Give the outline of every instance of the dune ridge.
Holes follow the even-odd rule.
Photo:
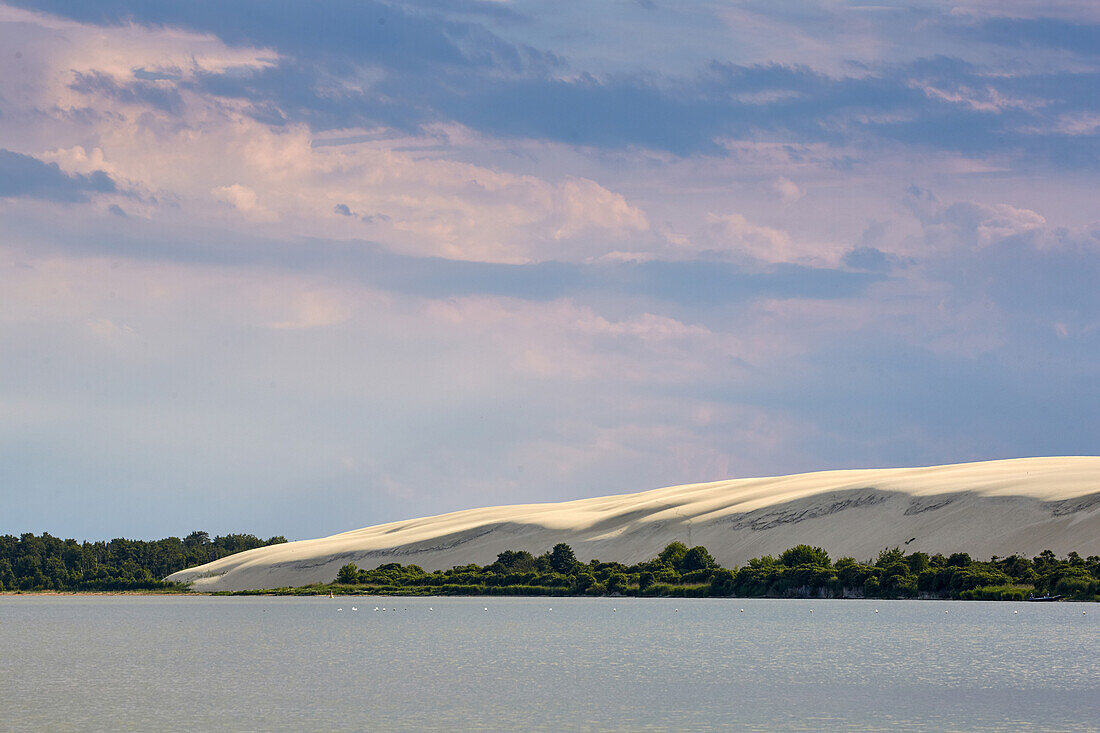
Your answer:
[[[485,565],[506,549],[526,549],[538,555],[560,541],[569,543],[583,562],[595,557],[631,563],[650,558],[671,541],[705,545],[722,565],[729,567],[803,543],[824,547],[834,557],[873,558],[883,547],[902,546],[908,551],[967,552],[978,558],[1017,553],[1031,556],[1047,548],[1059,553],[1100,554],[1100,456],[1012,459],[931,467],[826,471],[783,476],[735,479],[555,503],[486,507],[377,525],[321,538],[258,548],[168,576],[201,591],[263,589],[332,581],[341,565],[352,561],[365,569],[389,562],[414,563],[431,570],[475,562]]]

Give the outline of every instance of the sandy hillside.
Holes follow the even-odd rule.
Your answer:
[[[596,557],[630,563],[650,558],[671,541],[705,545],[720,563],[728,567],[802,543],[825,547],[834,558],[847,555],[862,559],[873,558],[883,547],[900,546],[909,551],[942,552],[965,551],[978,558],[1019,553],[1031,556],[1043,550],[1100,554],[1100,456],[1017,459],[921,468],[828,471],[787,476],[728,480],[567,502],[482,508],[373,526],[327,537],[255,549],[173,574],[169,580],[192,583],[195,590],[261,589],[333,581],[340,566],[351,561],[366,569],[388,562],[414,563],[431,570],[474,562],[486,565],[505,549],[525,549],[537,554],[562,541],[571,544],[582,561]]]

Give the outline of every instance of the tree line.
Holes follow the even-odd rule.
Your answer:
[[[1061,559],[1048,549],[1032,559],[1016,555],[977,562],[964,552],[947,555],[885,549],[874,559],[859,561],[847,556],[833,561],[825,550],[802,544],[777,555],[754,558],[743,567],[722,568],[705,547],[671,543],[651,560],[631,565],[596,560],[580,562],[569,544],[560,543],[539,556],[524,550],[505,550],[489,565],[470,564],[427,573],[420,566],[388,563],[367,571],[349,563],[341,568],[335,582],[341,592],[411,594],[492,595],[564,595],[924,598],[1022,600],[1035,596],[1058,596],[1079,600],[1100,600],[1100,557],[1072,553]],[[78,591],[182,590],[186,587],[161,580],[170,574],[238,552],[287,541],[281,535],[264,540],[248,533],[212,537],[200,530],[181,539],[174,537],[151,541],[120,539],[82,543],[45,534],[0,535],[0,591]],[[317,585],[284,592],[327,593],[331,585]]]
[[[278,536],[263,540],[251,534],[230,534],[211,538],[206,531],[194,531],[185,538],[171,537],[152,541],[132,540],[120,538],[104,541],[78,543],[75,539],[61,539],[44,532],[41,536],[27,533],[18,536],[0,535],[0,591],[102,591],[183,589],[176,584],[162,582],[163,578],[180,570],[209,562],[237,552],[287,541],[284,537]]]
[[[471,564],[428,573],[417,565],[385,564],[367,571],[349,563],[340,568],[335,582],[341,592],[474,595],[570,595],[677,596],[918,598],[993,600],[1023,600],[1038,596],[1059,596],[1079,600],[1100,600],[1100,556],[1081,557],[1076,552],[1059,559],[1049,549],[1030,559],[1017,555],[978,562],[965,553],[944,554],[906,553],[898,548],[883,549],[875,560],[858,561],[849,556],[833,561],[824,549],[803,545],[794,546],[775,557],[768,555],[752,559],[742,568],[722,568],[704,547],[673,542],[651,560],[633,565],[600,561],[580,562],[569,545],[562,543],[538,557],[524,550],[500,552],[495,562],[482,566]]]

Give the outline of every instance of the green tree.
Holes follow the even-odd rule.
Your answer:
[[[529,570],[535,568],[535,559],[530,552],[524,551],[513,551],[507,550],[498,555],[496,563],[510,570]]]
[[[1069,565],[1053,588],[1056,593],[1081,599],[1087,599],[1096,594],[1100,585],[1091,575],[1083,565]]]
[[[202,531],[193,531],[183,540],[184,546],[190,548],[198,547],[209,543],[210,541],[209,533]]]
[[[784,551],[780,556],[779,561],[787,567],[796,567],[802,565],[812,565],[824,567],[832,567],[828,553],[822,548],[801,544]]]
[[[574,586],[574,592],[580,594],[584,594],[593,586],[597,583],[595,576],[589,571],[580,572],[573,576]]]
[[[956,567],[968,567],[972,562],[971,556],[967,553],[963,552],[954,553],[948,558],[947,563],[948,565]]]
[[[880,578],[880,592],[893,595],[909,596],[915,595],[917,588],[917,580],[906,563],[902,562],[895,562],[884,569]]]
[[[835,565],[837,576],[842,586],[847,588],[854,589],[862,588],[867,580],[875,572],[872,567],[859,563],[852,558],[847,557],[837,560]]]
[[[681,576],[674,568],[665,568],[653,574],[653,581],[657,583],[674,584],[681,582]]]
[[[678,568],[682,572],[689,572],[717,567],[718,563],[714,559],[706,548],[702,546],[695,546],[686,551],[683,556]]]
[[[710,582],[710,594],[713,596],[731,596],[734,590],[735,575],[732,570],[724,568],[720,568],[712,574]]]
[[[688,550],[687,546],[682,543],[677,541],[669,544],[659,553],[658,560],[663,563],[672,567],[679,569],[681,563]]]
[[[355,564],[349,563],[342,566],[339,570],[336,579],[336,583],[347,584],[358,584],[359,572],[358,568]]]
[[[18,585],[9,560],[5,556],[5,558],[0,559],[0,583],[2,583],[8,588],[14,588]]]
[[[1002,570],[1013,579],[1016,583],[1027,583],[1034,584],[1038,577],[1031,564],[1027,559],[1018,555],[1012,555],[1000,561]]]
[[[897,547],[883,549],[879,554],[875,564],[876,567],[883,568],[888,567],[897,563],[905,563],[905,553]]]
[[[930,558],[926,553],[920,552],[915,552],[908,556],[906,561],[910,569],[914,575],[919,575],[930,567]]]
[[[560,543],[555,545],[549,555],[549,564],[555,571],[563,574],[567,574],[574,570],[579,563],[572,548],[568,544]]]

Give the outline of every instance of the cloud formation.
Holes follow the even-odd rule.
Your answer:
[[[239,531],[306,537],[402,517],[494,503],[562,499],[734,476],[844,467],[923,464],[1096,449],[1100,231],[1094,199],[1100,173],[1099,63],[1093,3],[916,2],[898,6],[624,3],[239,2],[17,0],[0,5],[0,282],[0,480],[8,488],[0,531],[42,530],[88,537]]]
[[[12,198],[17,197],[37,198],[57,202],[86,202],[90,194],[101,193],[112,193],[117,190],[114,181],[101,169],[88,174],[66,173],[55,163],[48,163],[31,156],[0,149],[0,197]]]

